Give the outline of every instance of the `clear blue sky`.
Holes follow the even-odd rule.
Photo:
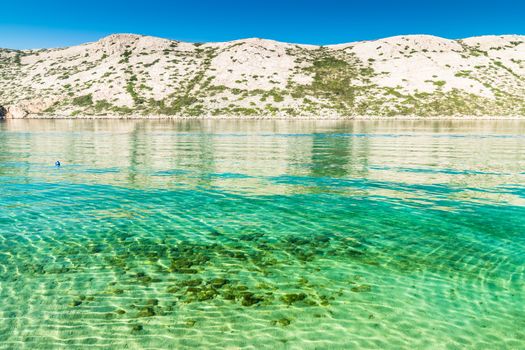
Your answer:
[[[112,33],[130,33],[145,34],[186,41],[223,41],[249,37],[258,37],[298,43],[327,44],[371,39],[404,34],[430,34],[451,38],[459,38],[487,34],[525,34],[525,0],[362,0],[199,0],[192,1],[142,0],[67,0],[8,0],[0,4],[0,48],[33,48],[66,46],[95,40]]]

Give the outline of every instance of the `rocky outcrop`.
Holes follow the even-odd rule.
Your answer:
[[[6,119],[21,119],[26,118],[29,114],[29,112],[25,109],[20,106],[11,106],[7,108],[7,112],[5,116]]]
[[[23,101],[18,104],[10,106],[4,107],[0,106],[0,118],[2,115],[4,119],[21,119],[26,118],[30,116],[38,115],[42,113],[49,108],[55,103],[55,99],[45,99],[39,98],[26,101]],[[3,114],[2,111],[2,107],[3,109]]]
[[[4,119],[7,113],[7,108],[4,108],[6,107],[0,105],[0,119]]]

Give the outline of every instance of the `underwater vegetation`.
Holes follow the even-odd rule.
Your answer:
[[[96,305],[99,298],[104,299],[104,295],[113,295],[125,300],[139,288],[152,289],[164,291],[164,298],[147,298],[147,292],[139,302],[133,297],[127,305],[120,305],[108,314],[107,318],[145,319],[177,313],[178,308],[194,303],[233,304],[246,308],[261,308],[278,305],[285,310],[289,308],[328,308],[339,303],[344,295],[374,293],[376,288],[357,273],[347,280],[346,287],[333,292],[326,284],[303,277],[293,280],[286,280],[286,270],[293,269],[320,270],[323,259],[330,264],[347,264],[364,265],[378,269],[385,268],[403,273],[434,269],[441,272],[454,271],[461,268],[461,260],[451,259],[444,264],[443,257],[423,255],[404,257],[402,251],[397,251],[396,256],[387,258],[389,250],[375,241],[374,235],[353,231],[349,234],[336,234],[322,233],[306,235],[293,234],[280,236],[268,235],[252,227],[233,231],[216,228],[195,239],[181,240],[167,233],[162,237],[151,238],[137,235],[125,229],[109,232],[101,239],[81,245],[66,242],[52,250],[56,264],[27,260],[16,267],[19,273],[27,275],[56,275],[71,276],[84,273],[93,267],[92,261],[86,257],[95,256],[102,261],[98,269],[115,272],[116,278],[108,284],[102,294],[72,296],[67,306],[73,309]],[[293,323],[293,317],[285,317],[269,321],[272,326],[285,327]],[[144,325],[134,322],[130,327],[130,332],[141,332]],[[184,323],[191,326],[195,324],[194,320]]]
[[[111,231],[92,240],[87,235],[85,245],[66,241],[61,245],[52,248],[53,262],[45,258],[29,260],[9,260],[10,265],[15,264],[20,277],[34,278],[38,276],[60,276],[67,279],[72,279],[96,268],[104,273],[112,272],[115,276],[102,291],[86,290],[86,294],[73,294],[68,297],[67,306],[71,311],[80,312],[85,309],[102,307],[108,296],[118,298],[114,309],[107,312],[106,319],[124,319],[130,322],[129,332],[136,333],[144,331],[145,324],[134,321],[177,314],[179,308],[192,304],[228,304],[246,308],[261,308],[279,306],[284,310],[316,307],[328,308],[346,292],[368,293],[372,288],[357,277],[355,281],[348,281],[348,289],[330,292],[325,285],[304,277],[286,281],[286,271],[291,268],[318,270],[317,261],[328,256],[332,259],[364,259],[367,250],[364,237],[351,239],[321,234],[308,236],[290,235],[279,238],[265,234],[252,228],[235,231],[211,229],[205,235],[206,239],[182,240],[169,235],[154,238],[137,235],[125,229]],[[283,316],[268,321],[270,326],[286,327],[293,323],[293,316]],[[193,327],[198,321],[184,321],[186,327]],[[137,290],[145,290],[141,298],[136,297]],[[94,256],[97,260],[97,265],[92,265]],[[147,290],[159,290],[149,294]]]
[[[174,305],[222,301],[237,304],[243,307],[256,307],[272,304],[280,304],[284,307],[328,306],[337,296],[324,296],[322,286],[312,285],[305,277],[283,288],[266,277],[280,273],[280,268],[296,265],[306,265],[324,256],[361,257],[366,250],[363,244],[356,240],[344,242],[322,235],[318,235],[306,238],[295,236],[286,237],[279,241],[257,232],[234,234],[222,234],[215,230],[209,233],[217,241],[208,243],[180,242],[172,245],[166,240],[131,239],[127,234],[114,235],[115,242],[104,246],[100,245],[94,246],[88,244],[83,253],[66,248],[65,250],[56,250],[54,254],[66,256],[72,261],[75,267],[63,268],[59,273],[72,273],[81,272],[87,267],[80,257],[85,254],[100,253],[105,263],[104,268],[119,272],[119,279],[107,286],[106,293],[123,296],[136,285],[149,286],[160,284],[170,296]],[[144,305],[129,305],[137,318],[150,317],[163,315],[166,311],[157,299],[144,300]],[[43,266],[27,266],[27,273],[47,273]],[[367,286],[349,284],[349,291],[368,292]],[[249,270],[252,277],[249,283],[237,274],[244,269]],[[72,307],[79,306],[84,299],[75,298],[71,303]],[[128,310],[119,309],[115,312],[120,315],[128,314]],[[286,321],[279,320],[275,324],[290,324]],[[230,269],[222,269],[221,265],[228,265]]]

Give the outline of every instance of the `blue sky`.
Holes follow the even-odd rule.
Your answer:
[[[279,0],[203,0],[199,1],[135,0],[67,0],[48,1],[42,0],[12,0],[1,3],[0,28],[0,48],[34,48],[67,46],[95,40],[112,33],[132,33],[152,35],[184,41],[223,41],[249,37],[259,37],[297,43],[328,44],[373,39],[402,34],[430,34],[451,38],[459,38],[487,34],[525,34],[525,0],[501,0],[497,1],[477,0],[360,0]]]

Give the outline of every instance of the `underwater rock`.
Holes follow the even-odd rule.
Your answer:
[[[229,280],[228,280],[224,278],[215,278],[209,281],[209,285],[211,285],[211,287],[220,289],[221,288],[225,285],[229,283]]]
[[[101,253],[104,249],[104,247],[100,245],[92,245],[90,244],[87,248],[88,251],[92,254],[96,254]]]
[[[213,247],[197,245],[193,244],[184,244],[175,247],[170,250],[170,256],[175,257],[171,259],[171,270],[174,272],[178,272],[180,270],[188,269],[194,266],[199,266],[204,264],[211,259],[204,253],[210,254],[208,253],[214,251]]]
[[[303,286],[307,286],[309,283],[308,279],[307,279],[303,277],[302,277],[298,279],[298,283]]]
[[[135,277],[139,283],[146,285],[150,284],[151,283],[158,282],[162,281],[159,279],[155,279],[149,276],[142,272],[140,272],[136,274]]]
[[[72,303],[71,301],[69,305],[73,307],[74,307],[78,306],[82,304],[82,300],[76,299],[77,300],[73,300]]]
[[[304,293],[291,293],[283,295],[280,299],[285,303],[285,304],[290,305],[296,302],[302,301],[306,299],[307,297],[308,296]]]
[[[176,293],[181,289],[177,286],[170,286],[172,287],[168,287],[166,291],[169,293]]]
[[[275,290],[276,288],[276,287],[264,282],[263,282],[256,284],[256,288],[259,289]]]
[[[132,332],[138,332],[143,330],[143,326],[140,324],[133,324],[131,328]]]
[[[223,292],[222,296],[225,300],[229,300],[232,301],[236,300],[236,294],[232,291],[230,290]]]
[[[238,259],[245,260],[249,257],[248,256],[246,253],[238,251],[228,251],[226,255],[232,258]]]
[[[118,316],[114,313],[110,312],[104,314],[104,318],[107,320],[111,320],[117,317]]]
[[[280,318],[282,319],[274,320],[272,322],[273,325],[278,325],[282,327],[285,327],[291,324],[291,320],[287,318]]]
[[[244,306],[251,306],[259,303],[265,300],[264,299],[264,298],[260,296],[258,296],[251,292],[245,292],[244,294],[243,292],[241,303]]]
[[[175,271],[182,269],[191,268],[194,264],[190,259],[182,258],[171,259],[171,269],[173,269]]]
[[[365,284],[361,284],[363,285],[356,286],[352,288],[351,289],[352,292],[362,293],[365,292],[369,292],[372,290],[372,286]]]
[[[119,295],[124,293],[124,290],[117,288],[115,289],[110,289],[109,292],[111,294]]]
[[[202,292],[202,288],[198,287],[188,287],[186,291],[189,293],[196,294],[200,292],[201,290]]]
[[[155,306],[157,306],[159,303],[158,299],[149,299],[146,301],[146,305]]]
[[[238,291],[244,291],[248,290],[248,287],[244,285],[239,285],[235,286],[235,289]]]
[[[137,317],[149,317],[156,316],[156,314],[154,309],[152,306],[148,306],[140,309],[137,315]]]
[[[320,303],[322,306],[326,306],[330,305],[330,301],[336,299],[333,297],[329,297],[325,295],[320,295]]]
[[[216,290],[212,289],[205,289],[207,290],[203,290],[198,293],[197,293],[196,297],[198,301],[204,301],[214,299],[218,294],[218,292]]]
[[[225,289],[221,289],[221,296],[226,300],[234,301],[237,300],[243,300],[245,294],[248,293],[248,287],[244,285],[241,284],[237,285],[231,285],[232,284],[228,283],[227,287],[222,286]]]
[[[122,309],[119,309],[115,311],[116,314],[121,315],[126,314],[126,311]]]
[[[189,297],[188,301],[205,301],[213,299],[219,294],[218,290],[217,290],[211,286],[206,284],[207,285],[198,285],[194,287],[188,287],[186,290],[187,293],[190,294],[190,299]]]
[[[192,279],[183,281],[181,284],[181,286],[191,287],[198,286],[202,284],[203,280],[199,278],[195,279]]]

